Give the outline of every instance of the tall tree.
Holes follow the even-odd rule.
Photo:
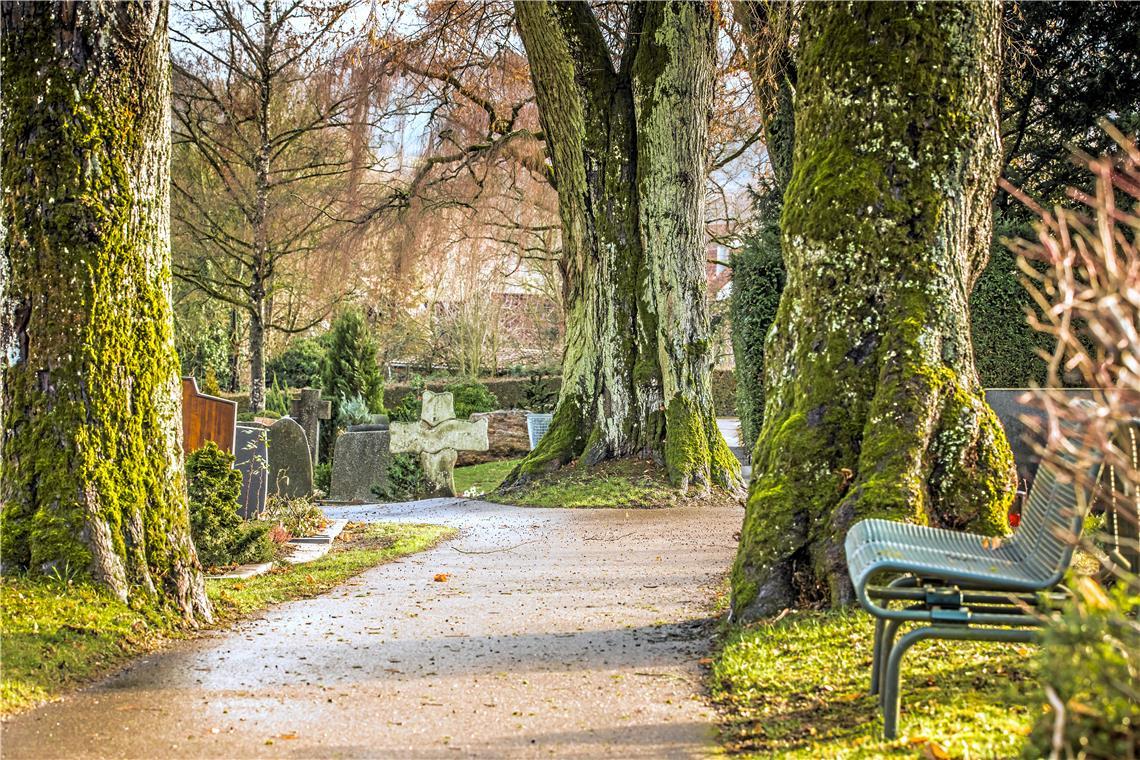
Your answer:
[[[328,243],[328,233],[342,229],[341,218],[350,215],[348,199],[361,182],[359,172],[365,150],[358,138],[368,139],[369,92],[341,70],[342,51],[337,45],[346,32],[345,18],[356,2],[279,4],[270,0],[188,0],[180,29],[176,29],[174,124],[177,161],[174,188],[176,234],[185,247],[175,262],[175,275],[196,289],[241,311],[247,323],[251,409],[264,408],[266,344],[270,330],[293,331],[308,328],[275,315],[275,299],[289,284],[289,266]],[[324,318],[335,297],[312,318]]]
[[[5,565],[40,573],[88,573],[124,600],[174,607],[189,621],[209,621],[212,615],[189,530],[180,438],[178,363],[172,339],[169,231],[170,77],[166,3],[8,2],[2,6],[2,123],[4,245],[9,298],[13,300],[15,349],[4,372],[5,422],[1,453],[2,549]]]
[[[1001,10],[997,2],[974,3],[818,3],[805,6],[799,48],[793,169],[780,225],[788,280],[769,342],[765,371],[768,393],[738,556],[732,575],[733,617],[742,620],[764,615],[808,597],[842,603],[851,599],[842,541],[851,522],[868,517],[905,518],[947,527],[1001,533],[1015,481],[1011,454],[998,420],[984,401],[973,364],[967,296],[988,255],[992,204],[1000,156],[997,113]]]
[[[675,485],[738,485],[740,470],[716,427],[710,388],[708,307],[705,294],[703,209],[708,125],[714,69],[713,11],[707,3],[637,3],[627,6],[622,28],[603,27],[589,4],[572,2],[516,3],[519,30],[526,50],[559,199],[567,327],[562,389],[549,433],[507,480],[519,483],[576,460],[589,466],[607,459],[648,452],[660,457]],[[612,55],[607,36],[621,47]]]

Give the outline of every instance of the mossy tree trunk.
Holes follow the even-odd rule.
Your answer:
[[[994,413],[985,404],[973,363],[966,298],[988,255],[992,201],[999,157],[997,112],[1000,6],[996,3],[808,3],[802,20],[796,101],[794,165],[782,216],[782,241],[788,280],[766,351],[767,404],[732,584],[734,619],[750,620],[806,599],[828,599],[836,605],[851,600],[842,542],[850,524],[865,517],[888,517],[991,533],[1002,533],[1015,481],[1010,449]]]
[[[88,574],[127,602],[177,610],[190,623],[210,621],[211,611],[189,529],[180,439],[180,387],[172,331],[169,258],[170,69],[165,2],[118,3],[97,1],[82,3],[8,2],[2,8],[3,206],[8,293],[15,306],[15,348],[4,371],[4,434],[0,451],[3,567],[64,576]]]
[[[576,460],[587,466],[618,457],[647,454],[662,460],[674,485],[735,487],[739,482],[739,467],[717,429],[711,396],[708,310],[705,280],[703,212],[707,132],[712,93],[714,30],[711,8],[705,3],[639,3],[630,7],[630,30],[615,66],[600,27],[588,3],[516,3],[520,31],[527,53],[558,195],[561,220],[567,329],[562,388],[550,431],[507,480],[508,485],[524,482]]]

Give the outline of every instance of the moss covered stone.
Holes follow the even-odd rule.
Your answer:
[[[211,613],[189,531],[180,439],[178,360],[173,347],[169,265],[169,66],[165,3],[118,4],[99,1],[79,4],[16,2],[3,4],[2,77],[3,212],[9,297],[13,300],[15,350],[3,372],[4,435],[0,455],[4,568],[63,575],[88,574],[128,602],[178,611],[188,621],[210,620]]]
[[[758,617],[804,600],[848,601],[851,597],[842,544],[847,528],[857,519],[878,516],[993,532],[1003,531],[1014,482],[1012,459],[999,426],[983,400],[973,363],[967,296],[989,253],[991,204],[998,165],[997,99],[1000,10],[996,2],[974,3],[819,3],[804,7],[797,69],[794,168],[784,201],[781,231],[787,281],[765,351],[765,416],[753,456],[754,472],[739,552],[733,572],[733,615],[740,620]]]

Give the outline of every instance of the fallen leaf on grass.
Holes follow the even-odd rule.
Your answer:
[[[298,734],[295,732],[290,732],[289,733],[285,733],[275,737],[283,740],[295,740],[298,738]]]
[[[449,573],[436,573],[433,579],[436,582],[447,582],[449,578]]]
[[[951,756],[941,745],[925,736],[918,736],[908,738],[908,744],[913,746],[922,745],[922,756],[928,760],[950,760]]]

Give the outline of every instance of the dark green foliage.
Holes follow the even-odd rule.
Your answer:
[[[371,413],[384,413],[384,388],[383,377],[377,361],[377,346],[363,313],[357,309],[349,309],[336,318],[331,328],[328,351],[323,373],[323,390],[325,395],[334,399],[362,397]]]
[[[982,385],[987,388],[1026,387],[1030,382],[1044,383],[1046,371],[1045,362],[1035,352],[1048,346],[1045,336],[1031,328],[1027,319],[1027,309],[1036,307],[1022,282],[1016,259],[1000,241],[1008,237],[1031,236],[1030,228],[1002,222],[1000,216],[994,234],[995,240],[989,263],[979,279],[970,297],[971,330],[976,364]]]
[[[386,488],[375,486],[371,489],[375,495],[383,499],[391,501],[400,501],[409,500],[421,497],[429,491],[427,480],[417,455],[408,453],[394,454],[388,466],[388,483]]]
[[[187,485],[189,498],[191,534],[203,566],[228,565],[232,545],[241,521],[238,510],[241,481],[241,473],[233,469],[234,457],[223,451],[210,440],[206,445],[190,454],[186,461]]]
[[[1014,2],[1005,4],[1006,43],[1001,108],[1004,157],[1003,176],[1047,205],[1064,200],[1066,188],[1084,184],[1085,170],[1070,158],[1074,148],[1096,156],[1114,147],[1110,137],[1096,126],[1100,118],[1111,117],[1125,133],[1134,132],[1140,122],[1140,14],[1133,3]],[[997,199],[1000,210],[1028,218],[1032,215],[1016,200],[1001,191]]]
[[[441,387],[430,388],[435,392],[451,392],[454,397],[454,409],[456,418],[462,420],[477,412],[487,412],[502,408],[496,395],[489,390],[486,384],[478,380],[466,379],[448,383]],[[427,385],[422,377],[414,376],[411,382],[411,391],[398,397],[398,401],[391,410],[390,416],[393,421],[412,422],[420,418],[422,394]]]
[[[266,406],[264,411],[272,412],[279,417],[289,414],[289,397],[279,378],[274,375],[272,384],[266,397]]]
[[[325,494],[329,494],[331,487],[331,463],[322,462],[314,466],[313,471],[313,481],[315,489],[322,491]]]
[[[175,344],[181,366],[181,375],[204,378],[209,370],[213,371],[217,380],[227,385],[230,381],[229,338],[225,330],[219,326],[211,326],[204,329],[187,326],[180,321],[175,322]]]
[[[1140,740],[1140,725],[1137,720],[1137,672],[1140,668],[1140,624],[1136,619],[1140,598],[1129,594],[1126,583],[1121,583],[1108,595],[1086,577],[1076,584],[1079,593],[1044,630],[1041,642],[1041,669],[1045,689],[1051,689],[1066,709],[1061,720],[1063,730],[1058,754],[1054,754],[1053,738],[1057,719],[1055,708],[1044,709],[1038,718],[1022,756],[1028,758],[1058,756],[1109,760],[1133,756]]]
[[[443,391],[452,393],[454,397],[454,407],[456,418],[465,421],[472,413],[493,411],[499,408],[499,402],[495,395],[481,381],[470,379],[449,383]]]
[[[243,522],[238,512],[241,478],[240,472],[233,468],[234,457],[220,449],[212,441],[189,455],[186,462],[187,484],[189,499],[191,534],[201,562],[206,567],[267,561],[273,558],[276,548],[268,535],[270,524]]]
[[[779,200],[771,190],[756,208],[765,221],[756,235],[746,240],[743,247],[733,255],[731,263],[733,271],[733,289],[730,301],[733,349],[737,374],[736,393],[737,409],[741,422],[742,446],[750,452],[755,443],[762,423],[764,406],[764,345],[768,330],[774,320],[785,281],[785,272],[781,255],[779,225]]]
[[[285,387],[299,388],[308,387],[320,387],[323,377],[324,366],[327,356],[326,348],[319,339],[301,338],[290,343],[284,352],[267,362],[266,372],[267,376],[276,378],[282,382]]]
[[[552,384],[546,373],[537,372],[530,374],[524,389],[523,408],[535,412],[544,413],[553,411],[558,395],[557,390]]]

